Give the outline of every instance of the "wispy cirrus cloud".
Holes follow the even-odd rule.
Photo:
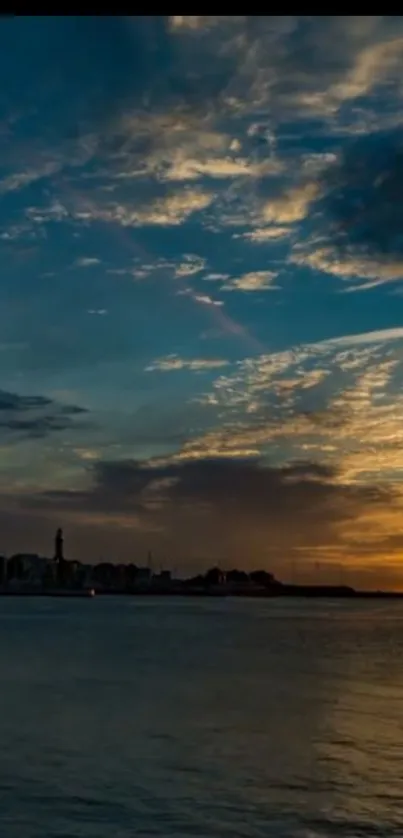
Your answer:
[[[190,189],[185,189],[154,200],[149,203],[127,205],[123,204],[113,203],[102,205],[93,205],[77,209],[74,213],[74,218],[86,221],[98,221],[120,225],[124,227],[149,226],[178,226],[194,213],[202,211],[212,203],[214,196],[202,190]]]
[[[391,341],[398,341],[403,339],[403,327],[396,327],[394,328],[386,329],[347,335],[328,339],[312,346],[323,347],[343,346],[348,347],[361,344],[366,345],[387,343]]]
[[[254,457],[263,452],[281,462],[303,458],[308,454],[337,467],[340,481],[350,483],[374,479],[376,474],[388,483],[403,466],[402,456],[403,436],[398,418],[403,408],[402,400],[394,382],[401,364],[398,347],[402,345],[403,331],[399,328],[369,333],[344,336],[315,344],[300,346],[288,351],[241,361],[229,375],[221,374],[205,397],[206,404],[213,404],[219,409],[227,408],[226,423],[186,443],[178,454],[179,459],[197,459],[211,456]]]
[[[194,213],[200,212],[207,208],[214,200],[214,195],[203,190],[191,189],[183,189],[160,198],[154,199],[149,202],[97,202],[78,195],[74,202],[68,207],[58,202],[46,207],[31,207],[27,214],[31,223],[43,225],[49,223],[74,221],[87,225],[93,223],[103,223],[126,227],[156,226],[167,227],[180,225]]]
[[[201,294],[195,293],[193,297],[195,301],[208,306],[217,306],[219,307],[224,305],[223,301],[214,299],[209,295],[205,294]]]
[[[173,354],[165,358],[158,359],[146,367],[146,371],[156,371],[165,372],[181,370],[189,370],[198,372],[217,369],[227,366],[229,362],[224,359],[205,359],[207,358],[185,359]]]
[[[256,229],[241,234],[237,233],[233,234],[233,239],[240,238],[245,239],[257,244],[262,244],[278,240],[285,239],[291,235],[292,231],[290,227],[280,226],[272,226],[270,227],[257,227]]]
[[[367,256],[362,256],[358,253],[340,255],[335,247],[322,247],[310,250],[304,247],[303,249],[296,248],[291,257],[291,262],[300,265],[309,267],[317,271],[336,276],[344,281],[355,282],[352,290],[366,290],[385,283],[403,280],[403,261],[386,261],[371,259]]]
[[[154,172],[160,180],[175,181],[193,181],[208,178],[214,180],[224,180],[247,177],[256,179],[271,174],[280,174],[283,165],[278,161],[270,161],[255,163],[249,159],[236,156],[227,156],[205,157],[201,159],[188,157],[183,153],[177,152],[168,160],[162,160],[158,167],[154,161]]]
[[[209,206],[213,199],[213,195],[197,190],[186,190],[155,201],[155,202],[138,210],[133,211],[131,218],[134,225],[156,225],[167,226],[180,224],[191,215],[204,209]],[[126,214],[122,213],[123,225]],[[129,223],[129,217],[126,222]]]
[[[0,194],[17,192],[31,185],[40,180],[45,179],[53,175],[60,169],[62,165],[60,161],[58,162],[49,160],[44,162],[37,167],[28,169],[11,174],[0,180]]]

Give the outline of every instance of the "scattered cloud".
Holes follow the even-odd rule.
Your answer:
[[[400,73],[403,56],[403,38],[399,37],[363,48],[358,54],[354,63],[344,80],[334,85],[329,91],[329,95],[342,102],[355,99],[366,94],[394,72]]]
[[[200,212],[209,206],[214,199],[214,195],[205,191],[193,189],[185,189],[148,202],[135,204],[131,202],[119,203],[115,202],[105,203],[89,202],[78,197],[75,205],[68,209],[60,204],[53,204],[46,208],[31,208],[27,211],[27,215],[33,224],[46,224],[50,222],[61,222],[70,219],[87,225],[96,222],[118,225],[124,227],[159,226],[174,226],[182,224],[194,213]]]
[[[309,182],[289,189],[281,195],[266,202],[262,210],[262,215],[265,222],[281,225],[290,224],[301,221],[307,216],[311,204],[318,198],[319,192],[319,184],[316,182]]]
[[[0,180],[0,194],[4,194],[8,193],[17,192],[27,187],[44,178],[48,178],[59,170],[61,166],[60,162],[50,160],[44,162],[36,168],[29,169],[11,174]]]
[[[269,227],[261,227],[245,233],[239,234],[233,234],[233,238],[241,238],[249,240],[254,243],[262,244],[288,238],[291,233],[290,227],[280,226],[273,226]]]
[[[170,22],[171,28],[178,31],[185,30],[196,31],[200,29],[205,29],[218,23],[222,18],[211,16],[189,16],[170,16]]]
[[[75,217],[84,221],[99,221],[117,224],[125,227],[148,226],[174,226],[182,224],[192,214],[201,211],[210,205],[214,196],[200,190],[188,189],[154,200],[148,204],[132,205],[114,203],[103,206],[93,206],[85,210],[75,212]]]
[[[165,167],[162,179],[174,181],[189,181],[207,178],[218,180],[232,179],[242,177],[248,177],[259,178],[265,175],[278,174],[282,168],[281,163],[277,161],[268,161],[255,164],[246,158],[232,157],[219,157],[203,159],[190,159],[177,152],[169,166]]]
[[[358,285],[354,286],[354,290],[366,290],[388,282],[403,280],[403,257],[401,262],[379,261],[372,260],[367,257],[356,254],[341,256],[335,248],[326,247],[310,251],[294,249],[291,259],[295,264],[304,265],[317,271],[333,275],[347,281],[353,281],[362,280]]]
[[[202,191],[194,190],[188,190],[174,194],[165,198],[158,200],[149,206],[137,211],[134,211],[132,217],[136,224],[153,225],[175,225],[180,224],[184,221],[191,215],[204,209],[209,206],[213,199],[212,195]]]
[[[223,301],[217,300],[215,300],[208,295],[198,294],[194,294],[192,295],[194,299],[194,300],[201,303],[206,305],[217,306],[223,306]]]
[[[93,257],[82,257],[78,259],[77,259],[75,263],[76,268],[77,267],[90,267],[95,266],[101,264],[101,260],[99,258]]]
[[[181,370],[186,369],[199,372],[202,371],[217,369],[228,365],[229,361],[222,359],[185,359],[173,354],[165,358],[158,359],[150,365],[146,367],[146,371],[159,371],[163,372]]]
[[[277,272],[269,271],[254,271],[256,272],[251,272],[225,282],[221,289],[228,291],[245,291],[249,292],[265,290],[274,290],[278,287],[273,284],[278,274]]]
[[[403,434],[398,417],[403,409],[403,402],[393,383],[402,363],[396,346],[401,346],[403,330],[399,328],[341,337],[315,344],[308,344],[280,353],[241,361],[230,375],[221,374],[214,382],[212,391],[206,394],[205,403],[227,408],[227,424],[187,442],[177,457],[181,459],[199,459],[211,456],[252,457],[265,450],[282,462],[292,458],[301,459],[310,451],[321,461],[338,468],[338,480],[345,484],[377,479],[380,473],[384,482],[394,481],[399,470],[403,473]]]
[[[185,277],[197,274],[204,270],[206,265],[206,261],[202,258],[192,254],[185,254],[182,261],[175,269],[175,276],[180,278],[181,277]]]

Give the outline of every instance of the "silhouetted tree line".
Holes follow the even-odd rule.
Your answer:
[[[266,588],[280,584],[275,578],[274,575],[264,570],[256,570],[249,573],[242,570],[234,569],[225,572],[218,567],[213,567],[204,574],[200,574],[190,579],[186,580],[186,583],[191,585],[212,587],[222,584],[245,586],[252,584],[259,587]]]

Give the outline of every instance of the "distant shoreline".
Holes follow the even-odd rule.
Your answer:
[[[275,599],[355,599],[403,599],[403,592],[383,591],[355,591],[351,593],[342,593],[332,590],[316,592],[309,591],[301,589],[291,592],[281,592],[281,593],[246,591],[233,592],[203,591],[134,591],[130,592],[124,591],[97,591],[95,596],[109,596],[162,597],[191,598],[197,597],[220,598]]]
[[[144,597],[196,598],[194,597],[211,598],[286,599],[341,599],[345,600],[358,599],[403,599],[403,592],[391,591],[364,591],[347,588],[346,589],[328,586],[282,586],[283,589],[269,590],[220,590],[175,588],[171,590],[155,589],[120,590],[62,589],[56,590],[48,589],[32,590],[0,589],[0,597],[38,597],[90,599],[109,596]]]

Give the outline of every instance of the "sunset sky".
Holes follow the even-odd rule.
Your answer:
[[[265,567],[283,579],[343,581],[362,586],[403,587],[403,16],[103,17],[44,17],[1,18],[0,233],[2,270],[0,284],[0,552],[30,551],[51,554],[54,528],[64,526],[67,558],[143,562],[151,549],[157,564],[188,573],[211,566]]]

